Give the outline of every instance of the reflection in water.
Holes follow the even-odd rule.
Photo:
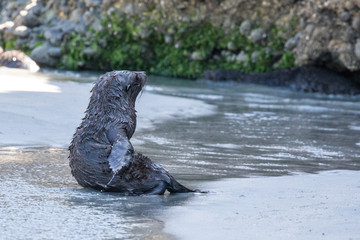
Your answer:
[[[214,115],[187,119],[178,119],[162,123],[154,123],[151,129],[137,131],[133,140],[135,149],[163,165],[182,182],[192,188],[198,187],[200,181],[232,177],[275,176],[293,174],[299,172],[316,172],[321,170],[340,169],[360,170],[360,98],[352,97],[337,97],[297,93],[250,85],[226,85],[203,82],[164,81],[152,77],[147,91],[168,95],[199,99],[215,106],[217,110]],[[0,148],[0,233],[3,239],[24,238],[31,236],[36,239],[66,239],[70,236],[75,239],[109,239],[150,238],[171,239],[172,237],[161,232],[163,223],[159,217],[166,209],[185,204],[199,195],[189,194],[130,197],[118,194],[98,192],[80,188],[70,174],[66,149],[52,148]]]

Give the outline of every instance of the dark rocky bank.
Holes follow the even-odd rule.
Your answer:
[[[217,81],[232,81],[246,83],[259,84],[269,86],[288,88],[295,91],[331,94],[346,94],[355,95],[360,94],[360,84],[345,77],[337,73],[321,68],[310,66],[304,66],[300,67],[296,67],[284,69],[279,69],[265,73],[258,73],[244,74],[236,70],[215,70],[205,71],[203,77],[208,80]]]

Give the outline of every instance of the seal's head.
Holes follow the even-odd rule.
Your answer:
[[[125,104],[134,106],[137,97],[143,88],[147,80],[146,72],[134,72],[125,70],[123,71],[115,71],[109,72],[101,76],[94,86],[92,90],[92,95],[91,99],[98,102],[96,105],[103,103],[103,104],[111,102],[115,103],[117,99]]]
[[[96,129],[106,128],[113,125],[121,125],[123,129],[124,127],[129,138],[131,137],[136,127],[136,119],[135,102],[138,95],[141,91],[146,83],[147,77],[145,72],[119,71],[112,71],[100,76],[99,80],[94,85],[91,91],[92,93],[89,104],[86,111],[86,114],[83,120],[83,125]]]

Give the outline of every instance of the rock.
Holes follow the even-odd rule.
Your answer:
[[[16,40],[14,44],[15,48],[15,49],[19,49],[23,48],[24,44],[26,47],[26,45],[28,41],[27,39],[23,38],[19,38],[17,39]]]
[[[355,17],[352,22],[352,27],[355,31],[360,32],[360,17]]]
[[[68,19],[60,21],[57,25],[60,27],[60,28],[64,34],[71,34],[75,29],[75,24],[69,20]]]
[[[358,67],[359,62],[356,58],[354,50],[353,45],[349,43],[342,43],[338,51],[339,51],[339,55],[338,59],[341,65],[345,67],[351,71],[355,71],[359,66]]]
[[[340,15],[340,19],[344,22],[346,22],[350,21],[352,16],[351,13],[350,13],[346,11],[342,12]]]
[[[164,38],[165,43],[169,44],[173,42],[173,37],[171,35],[167,34],[166,34]]]
[[[42,26],[32,28],[31,31],[32,33],[36,33],[39,34],[44,32],[44,26],[40,25]]]
[[[101,11],[104,12],[108,10],[116,0],[103,0],[102,4],[101,5]]]
[[[294,49],[297,45],[302,35],[302,33],[300,32],[298,33],[293,37],[287,40],[284,47],[285,47],[285,50],[290,50]]]
[[[52,27],[54,28],[49,28],[45,30],[44,35],[45,39],[47,39],[52,45],[59,46],[61,44],[63,37],[64,33],[62,32],[61,28],[57,27]]]
[[[247,54],[245,54],[242,50],[236,57],[236,61],[241,63],[242,62],[246,62],[248,61],[248,57]]]
[[[10,10],[15,10],[19,8],[20,4],[19,2],[15,1],[11,1],[7,4],[6,8]]]
[[[10,28],[11,29],[4,29],[2,38],[4,38],[2,39],[6,42],[13,40],[15,38],[14,29]]]
[[[34,48],[30,56],[34,61],[40,65],[43,65],[49,67],[56,67],[58,61],[57,60],[57,59],[50,56],[49,53],[50,46],[46,44],[43,45],[38,47]]]
[[[222,50],[220,54],[222,55],[220,56],[227,57],[231,55],[231,52],[224,50]]]
[[[190,58],[195,61],[199,61],[205,59],[205,54],[200,51],[195,51],[191,54]]]
[[[85,34],[87,31],[87,29],[85,25],[81,23],[77,24],[75,26],[75,31],[80,34]]]
[[[15,28],[14,34],[19,37],[21,38],[25,38],[28,37],[31,31],[29,28],[23,25],[21,26],[19,26]]]
[[[261,41],[266,38],[266,33],[260,28],[256,29],[255,29],[251,31],[250,37],[249,37],[252,42],[257,43]]]
[[[86,48],[81,51],[85,56],[92,58],[90,57],[95,57],[99,55],[99,52],[97,50],[90,48]]]
[[[139,34],[139,35],[141,39],[145,39],[149,37],[151,33],[150,29],[146,28],[141,28],[138,34]]]
[[[353,2],[351,1],[345,1],[345,8],[349,9],[353,9],[355,7]]]
[[[250,34],[252,29],[252,25],[251,21],[246,21],[242,22],[239,29],[240,33],[244,35],[248,35]]]
[[[227,49],[231,51],[235,51],[237,49],[236,45],[232,42],[228,42],[227,45]]]
[[[38,3],[28,11],[32,14],[34,14],[34,15],[39,17],[44,11],[45,10],[44,6],[40,3]]]
[[[29,49],[33,49],[40,44],[39,43],[40,40],[38,36],[38,33],[31,32],[29,36],[25,39],[26,41],[26,47]]]
[[[12,21],[7,21],[1,24],[0,25],[0,32],[4,31],[6,29],[12,28],[14,26],[14,22]]]
[[[10,51],[6,51],[2,53],[0,53],[0,66],[3,66],[11,68],[18,68],[27,69],[31,71],[31,72],[35,72],[39,70],[39,67],[31,58],[21,51],[16,50],[12,50]]]
[[[305,32],[306,34],[311,35],[313,32],[315,28],[315,25],[313,24],[308,24],[305,28]]]
[[[54,58],[58,58],[62,56],[62,53],[61,48],[57,47],[53,47],[49,48],[48,52],[49,56]]]
[[[343,40],[346,42],[354,42],[356,38],[356,33],[353,28],[349,27],[345,30],[343,37]]]
[[[237,55],[231,53],[226,57],[226,61],[231,62],[237,61],[236,60]]]
[[[29,12],[24,16],[23,15],[22,24],[24,25],[31,28],[36,27],[42,24],[41,23],[41,22],[37,16]]]
[[[94,30],[95,32],[99,32],[103,31],[103,27],[101,23],[101,20],[97,18],[95,18],[92,24],[91,25],[91,26]]]
[[[257,60],[260,54],[260,52],[259,51],[255,51],[251,54],[251,59],[253,63],[254,61],[254,64]]]
[[[225,33],[235,30],[263,48],[267,48],[272,41],[266,40],[267,34],[275,27],[284,30],[279,32],[277,37],[281,37],[287,40],[283,47],[287,51],[293,51],[297,64],[310,64],[335,67],[333,69],[348,71],[360,71],[360,65],[357,52],[357,41],[360,37],[360,0],[346,0],[342,1],[328,0],[311,0],[307,1],[285,0],[248,1],[242,0],[230,1],[184,1],[180,0],[166,1],[150,0],[130,1],[108,0],[84,0],[80,1],[58,0],[2,0],[0,4],[0,42],[11,41],[16,39],[29,39],[29,42],[19,40],[15,41],[16,46],[26,44],[26,48],[33,46],[40,40],[32,34],[39,36],[46,35],[47,42],[56,46],[62,46],[66,45],[65,36],[74,33],[84,38],[91,38],[89,28],[94,29],[97,33],[103,31],[102,21],[106,14],[124,14],[130,19],[134,19],[137,27],[143,29],[137,37],[139,41],[145,40],[150,37],[149,32],[156,31],[161,34],[167,44],[181,45],[180,40],[176,38],[177,31],[185,31],[185,28],[180,28],[175,24],[184,21],[191,27],[199,26],[199,23],[209,23],[217,27],[223,27]],[[227,41],[225,46],[216,46],[217,51],[210,53],[218,56],[222,50],[228,51],[227,56],[221,56],[233,61],[246,62],[247,56],[241,52],[235,42]],[[155,20],[153,13],[164,15],[160,26],[149,24],[149,20]],[[202,59],[202,54],[196,53],[196,49],[189,49],[189,58]],[[107,46],[107,41],[97,41],[102,48]],[[253,48],[245,46],[242,50],[249,52]],[[11,25],[1,24],[7,20],[11,20]],[[239,27],[235,27],[239,20],[242,21]],[[215,58],[206,52],[206,57]],[[31,31],[22,30],[23,26]],[[298,31],[300,36],[294,35]],[[273,50],[270,54],[274,55]]]
[[[98,45],[103,48],[105,48],[107,45],[107,40],[104,38],[98,40]]]
[[[82,16],[82,18],[84,19],[84,23],[87,27],[88,26],[95,20],[95,17],[92,11],[86,11]]]
[[[354,47],[355,55],[358,60],[360,60],[360,39],[358,39]]]
[[[135,15],[140,14],[145,10],[143,5],[132,3],[127,3],[122,6],[121,11],[128,15],[132,16]],[[183,20],[181,17],[179,20]]]
[[[102,1],[100,0],[88,0],[85,2],[86,6],[86,7],[91,8],[97,7],[101,6]]]
[[[294,91],[307,92],[317,92],[327,94],[345,94],[356,95],[360,94],[360,85],[336,73],[325,69],[308,66],[304,66],[302,67],[288,68],[278,69],[271,72],[264,73],[242,74],[241,72],[234,70],[215,70],[205,71],[203,75],[204,79],[215,81],[234,81],[250,83],[278,87],[286,87]]]

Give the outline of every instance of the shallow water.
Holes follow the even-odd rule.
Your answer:
[[[182,182],[191,187],[211,188],[211,181],[229,178],[260,177],[265,179],[271,176],[291,175],[302,173],[313,173],[324,170],[360,170],[360,97],[330,96],[297,93],[285,90],[252,85],[241,85],[229,83],[212,83],[204,81],[194,82],[152,77],[145,91],[162,95],[201,100],[213,106],[214,111],[210,114],[190,118],[180,117],[187,109],[180,109],[176,116],[166,121],[153,121],[151,125],[136,132],[132,140],[135,149],[143,153],[164,166]],[[220,203],[209,202],[213,193],[207,196],[196,194],[128,197],[117,194],[101,193],[79,187],[71,175],[68,165],[66,148],[45,147],[33,145],[20,147],[1,142],[0,156],[0,234],[2,239],[66,239],[70,237],[75,239],[170,239],[181,236],[163,232],[164,225],[172,215],[166,213],[183,207],[194,210],[194,203],[201,199],[201,205],[208,209]],[[96,80],[96,74],[45,75],[52,81],[73,82],[90,82]],[[236,225],[232,232],[228,239],[236,239]],[[213,229],[225,222],[224,220],[213,225]],[[5,126],[1,126],[0,133],[7,130]],[[232,204],[236,204],[237,199],[233,199]],[[213,190],[220,191],[221,186]],[[236,197],[243,196],[240,192]],[[152,102],[158,105],[162,102]]]
[[[152,129],[135,135],[143,144],[137,148],[163,163],[175,172],[188,179],[215,179],[225,177],[273,176],[292,174],[296,172],[316,172],[322,170],[341,169],[360,170],[360,98],[355,98],[340,96],[330,96],[296,93],[284,90],[266,88],[261,86],[212,83],[206,82],[194,83],[190,86],[182,86],[180,82],[169,87],[164,80],[157,80],[152,91],[163,94],[199,99],[216,106],[216,113],[210,116],[190,119],[180,119],[157,126],[156,130]],[[166,156],[175,156],[170,159]]]

